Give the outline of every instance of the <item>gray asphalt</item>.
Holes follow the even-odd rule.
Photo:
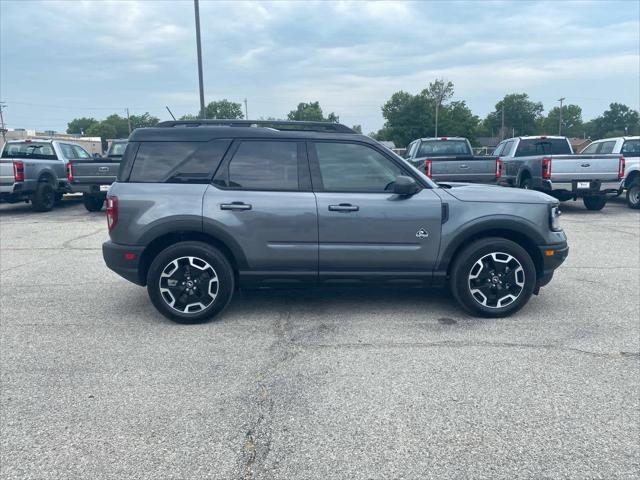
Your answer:
[[[219,320],[199,326],[174,325],[155,312],[144,290],[121,279],[103,266],[100,245],[107,237],[104,213],[89,214],[77,200],[66,199],[62,207],[46,214],[32,213],[27,205],[0,205],[1,387],[0,477],[4,479],[142,478],[299,479],[537,478],[614,479],[639,478],[640,462],[640,214],[614,199],[602,212],[587,212],[579,202],[564,204],[562,221],[570,240],[571,254],[552,282],[515,317],[497,320],[475,319],[462,314],[446,291],[411,289],[260,291],[238,293]]]

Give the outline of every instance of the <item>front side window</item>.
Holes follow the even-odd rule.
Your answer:
[[[78,158],[74,149],[72,145],[66,144],[60,144],[60,148],[63,154],[63,156],[67,159],[73,159]]]
[[[493,155],[498,156],[500,156],[501,155],[505,145],[505,143],[502,143],[498,145],[493,152]]]
[[[315,143],[315,148],[321,177],[324,190],[336,192],[380,192],[391,191],[396,177],[403,174],[402,169],[392,161],[371,147],[359,144],[339,143],[323,143]]]
[[[629,157],[640,157],[640,140],[627,140],[623,145],[621,152],[624,156]]]
[[[228,187],[246,190],[282,190],[286,191],[297,190],[299,186],[298,177],[298,148],[296,142],[262,141],[245,141],[240,144],[228,167]]]
[[[506,156],[504,157],[510,156],[512,147],[513,147],[514,142],[513,140],[505,143],[502,150],[501,155]]]

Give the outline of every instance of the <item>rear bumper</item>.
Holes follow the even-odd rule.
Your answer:
[[[538,277],[537,284],[537,288],[547,285],[551,280],[555,271],[566,259],[569,252],[569,248],[566,242],[559,244],[546,245],[538,246],[542,259],[542,271]]]
[[[102,248],[104,261],[108,268],[127,280],[143,287],[146,283],[146,279],[142,279],[140,273],[140,260],[144,247],[140,246],[133,246],[117,244],[111,241],[103,242]]]
[[[533,188],[547,192],[558,191],[564,191],[569,192],[578,197],[592,195],[616,193],[620,190],[620,180],[610,181],[590,180],[590,188],[586,189],[577,189],[577,181],[560,182],[549,180],[543,180],[539,179],[533,181]]]

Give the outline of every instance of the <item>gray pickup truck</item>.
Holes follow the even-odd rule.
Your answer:
[[[543,193],[482,185],[461,185],[442,187],[377,142],[340,124],[315,122],[198,120],[165,122],[154,128],[137,129],[132,133],[117,180],[107,194],[107,218],[110,240],[103,244],[103,256],[107,266],[127,280],[146,287],[153,305],[164,315],[180,323],[203,322],[225,309],[237,287],[322,284],[339,286],[380,282],[390,285],[443,286],[448,284],[461,307],[472,314],[490,317],[508,316],[523,307],[551,278],[568,253],[566,237],[558,222],[558,200]]]
[[[553,136],[512,137],[503,141],[495,148],[494,155],[500,156],[503,166],[503,170],[500,184],[508,186],[539,190],[548,193],[561,201],[582,198],[586,208],[590,210],[600,210],[605,206],[609,196],[618,194],[620,182],[624,176],[625,160],[621,155],[594,154],[588,155],[583,154],[575,155],[567,137]]]
[[[493,184],[498,182],[502,173],[502,162],[497,156],[474,156],[470,141],[463,137],[433,137],[418,139],[412,142],[407,148],[406,160],[437,182],[460,182]]]
[[[107,151],[106,157],[88,158],[70,161],[67,165],[67,177],[73,192],[83,193],[83,201],[86,209],[91,212],[100,211],[103,207],[107,192],[111,184],[116,180],[121,160],[127,144],[127,139],[119,139],[117,140],[112,140]]]
[[[35,139],[7,141],[0,157],[0,201],[15,203],[23,201],[31,202],[34,210],[40,212],[49,211],[62,196],[70,191],[66,173],[66,165],[73,158],[90,158],[89,154],[80,146],[69,142],[47,139]]]

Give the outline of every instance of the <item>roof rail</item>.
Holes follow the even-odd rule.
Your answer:
[[[188,120],[166,121],[160,122],[156,127],[189,127],[212,126],[247,127],[255,127],[270,128],[283,131],[310,131],[334,133],[356,133],[354,130],[342,124],[330,122],[304,121],[254,120],[236,120],[214,119],[200,119],[198,120]]]

